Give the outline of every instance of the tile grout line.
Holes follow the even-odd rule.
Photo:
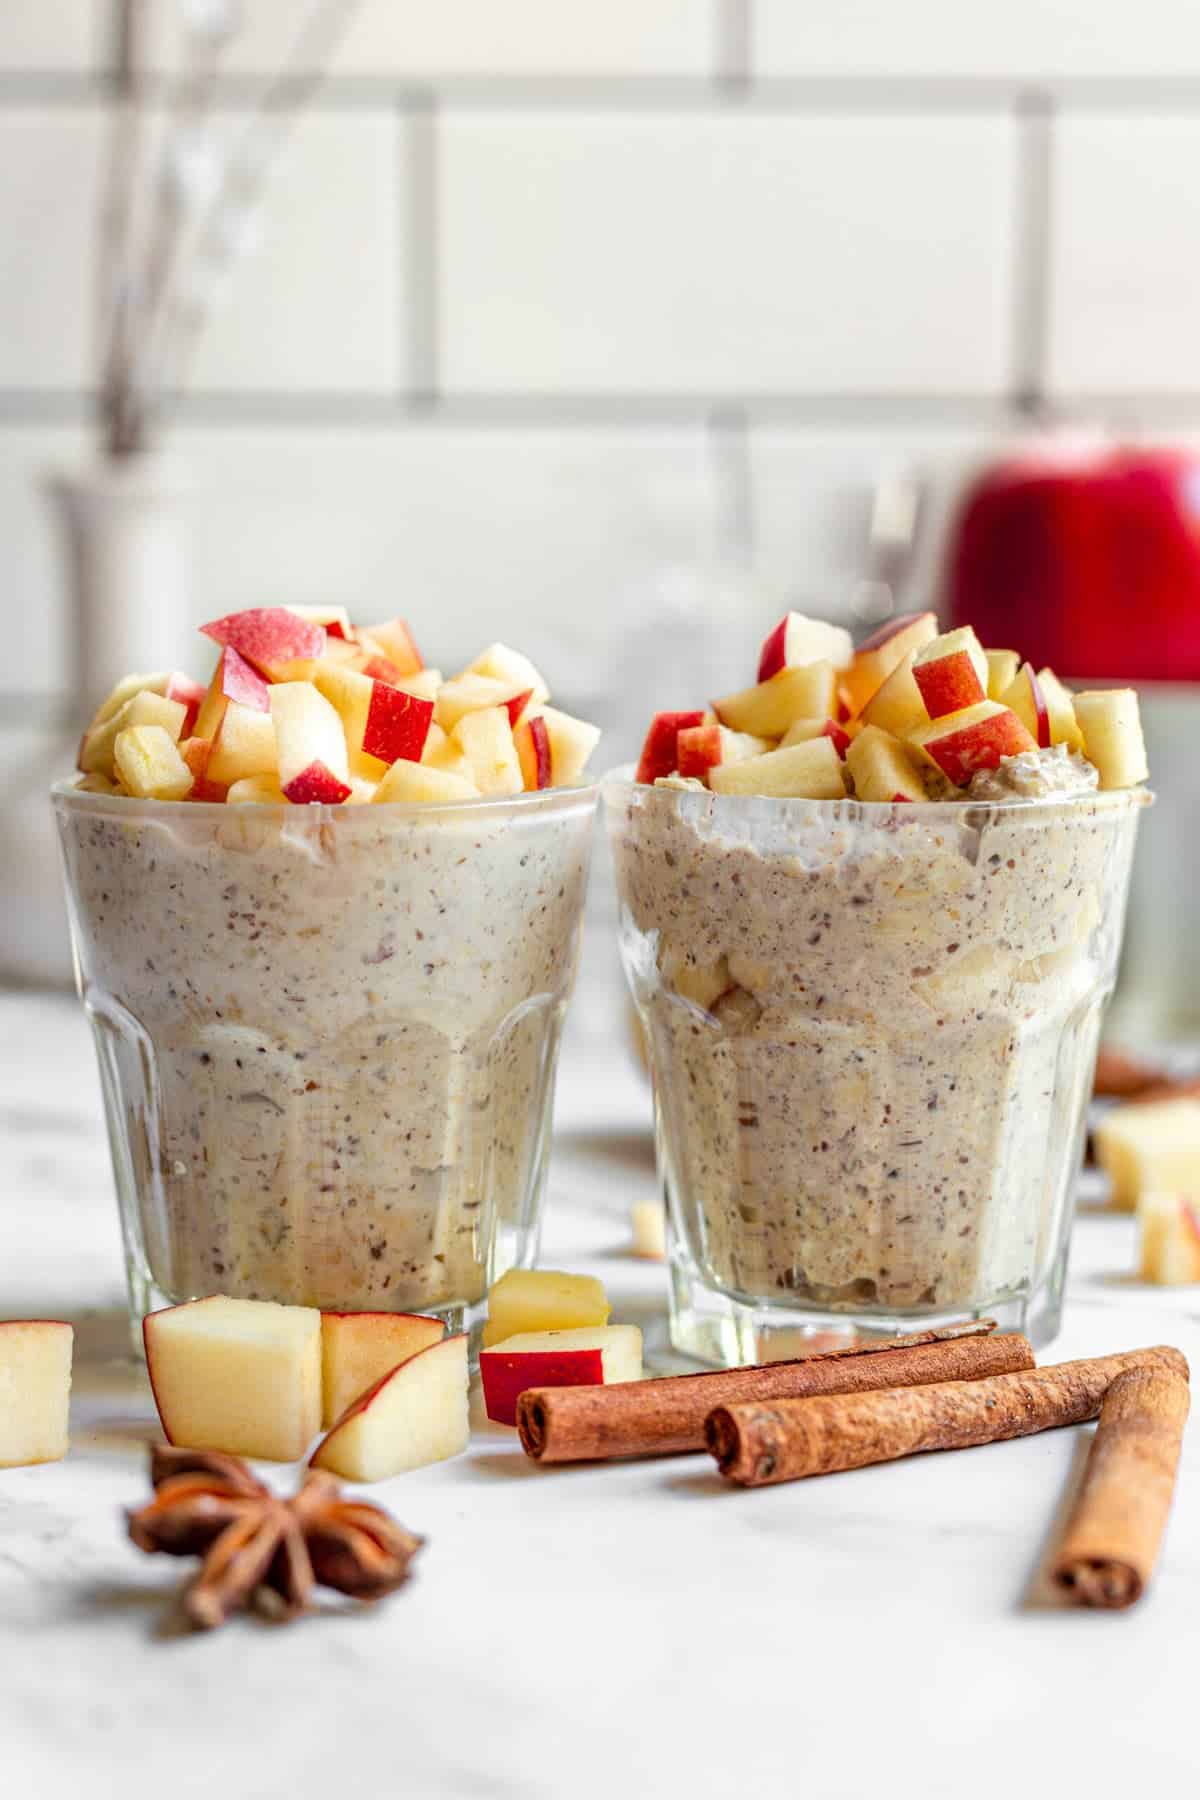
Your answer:
[[[1048,93],[1031,91],[1019,99],[1016,112],[1017,154],[1015,175],[1011,321],[1013,400],[1019,412],[1034,418],[1044,410],[1046,392],[1052,207],[1054,104]]]

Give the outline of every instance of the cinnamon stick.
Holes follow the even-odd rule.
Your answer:
[[[1082,1485],[1052,1567],[1053,1583],[1078,1605],[1114,1609],[1129,1606],[1140,1597],[1153,1572],[1171,1503],[1190,1395],[1187,1381],[1170,1367],[1161,1364],[1128,1370],[1112,1381],[1103,1402]]]
[[[990,1320],[817,1354],[796,1360],[622,1384],[531,1389],[519,1397],[516,1419],[522,1445],[530,1459],[546,1464],[703,1451],[705,1420],[714,1407],[736,1401],[757,1401],[789,1396],[842,1393],[990,1375],[1035,1366],[1031,1347],[1023,1335],[992,1335],[994,1322]]]
[[[1128,1368],[1164,1366],[1187,1380],[1187,1360],[1173,1347],[1154,1348],[971,1380],[959,1380],[902,1389],[723,1406],[714,1410],[706,1424],[706,1441],[723,1475],[744,1486],[761,1486],[888,1461],[919,1452],[960,1448],[1026,1435],[1095,1418],[1111,1380]]]

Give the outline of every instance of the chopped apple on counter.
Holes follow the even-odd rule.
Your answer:
[[[773,629],[762,645],[757,674],[758,683],[764,682],[784,668],[800,666],[821,660],[829,661],[837,671],[846,669],[852,664],[854,653],[852,637],[845,628],[792,611],[786,614]]]
[[[171,1444],[289,1462],[303,1456],[320,1426],[322,1393],[321,1314],[315,1309],[219,1296],[186,1303],[147,1315],[142,1325],[149,1377],[164,1433]]]
[[[322,1372],[322,1423],[327,1429],[384,1377],[410,1357],[445,1338],[445,1328],[442,1320],[424,1315],[377,1312],[346,1313],[325,1311],[321,1316]]]
[[[469,1433],[467,1336],[462,1334],[435,1343],[415,1353],[383,1377],[345,1411],[313,1453],[311,1464],[351,1481],[372,1482],[452,1457],[468,1447]]]
[[[974,632],[969,626],[933,638],[915,653],[912,666],[913,678],[922,698],[927,715],[932,720],[963,711],[986,700],[989,670],[986,658]]]
[[[1134,1211],[1143,1195],[1153,1192],[1179,1192],[1200,1194],[1200,1101],[1183,1097],[1155,1102],[1131,1103],[1114,1108],[1103,1116],[1093,1132],[1097,1162],[1110,1181],[1112,1205],[1119,1210]]]
[[[483,1328],[482,1341],[486,1348],[520,1333],[606,1325],[612,1310],[601,1282],[597,1278],[557,1271],[516,1269],[508,1271],[488,1292],[488,1318]]]
[[[846,791],[841,759],[832,740],[823,735],[810,740],[738,762],[719,766],[710,771],[709,784],[715,793],[820,799],[844,798]]]
[[[183,800],[190,792],[194,783],[193,775],[167,730],[157,725],[127,727],[117,734],[114,751],[115,772],[129,795],[137,798],[170,801]]]
[[[74,1336],[71,1324],[54,1320],[12,1320],[0,1322],[0,1468],[12,1468],[60,1460],[69,1449],[68,1420]]]
[[[1074,714],[1084,741],[1084,753],[1098,769],[1101,789],[1127,788],[1144,781],[1149,773],[1136,691],[1127,688],[1076,693],[1073,699]]]
[[[959,711],[938,718],[926,726],[910,733],[909,739],[955,786],[966,787],[977,770],[997,768],[1003,758],[1036,749],[1035,741],[1014,713],[1000,703],[985,700]]]
[[[487,1415],[493,1422],[515,1426],[519,1395],[530,1388],[609,1384],[642,1379],[642,1334],[636,1326],[618,1325],[534,1332],[516,1335],[480,1353],[480,1372]]]
[[[1137,1209],[1140,1232],[1140,1278],[1144,1281],[1162,1285],[1200,1284],[1200,1215],[1196,1200],[1172,1193],[1145,1193],[1139,1200]]]
[[[631,1247],[633,1255],[649,1260],[664,1260],[666,1253],[666,1224],[665,1209],[660,1199],[635,1201],[630,1207]]]
[[[893,671],[910,653],[914,655],[937,635],[937,621],[933,612],[897,615],[883,624],[857,648],[852,663],[840,678],[851,714],[861,713],[870,699]]]
[[[714,708],[721,722],[735,730],[767,738],[779,739],[796,719],[831,716],[835,707],[835,670],[827,659],[804,665],[784,668],[768,679],[750,688],[715,701]]]
[[[1041,680],[1028,664],[1022,664],[1009,687],[1001,697],[1001,703],[1009,707],[1020,719],[1038,747],[1049,747],[1053,741],[1047,702]]]
[[[275,730],[280,785],[288,800],[298,804],[316,802],[335,804],[350,796],[347,744],[339,713],[312,684],[304,681],[278,683],[270,689],[270,708]]]
[[[924,801],[927,797],[920,770],[913,754],[901,741],[871,724],[858,734],[847,752],[846,763],[854,782],[856,798],[863,801],[887,803]]]

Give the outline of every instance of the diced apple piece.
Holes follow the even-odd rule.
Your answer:
[[[301,1458],[319,1428],[321,1417],[321,1315],[316,1309],[216,1296],[153,1312],[142,1323],[148,1371],[163,1431],[171,1444],[283,1461]]]
[[[115,770],[128,793],[137,798],[161,800],[182,800],[193,787],[193,777],[176,744],[164,728],[157,725],[127,727],[117,734],[114,752]]]
[[[166,671],[149,674],[130,674],[118,681],[95,712],[88,726],[88,732],[93,730],[115,716],[138,693],[145,690],[164,695],[169,677]]]
[[[192,734],[215,742],[227,707],[232,701],[248,709],[265,713],[269,711],[269,690],[266,682],[234,648],[228,646],[223,649],[211,682],[201,702],[192,727]]]
[[[756,679],[761,684],[783,668],[800,666],[820,660],[828,661],[837,670],[847,669],[853,660],[854,650],[852,638],[845,628],[814,619],[793,611],[786,614],[773,629],[762,645]]]
[[[1093,1131],[1097,1162],[1110,1179],[1112,1204],[1122,1211],[1133,1211],[1142,1195],[1153,1191],[1200,1193],[1200,1102],[1188,1097],[1120,1106],[1106,1113]]]
[[[470,766],[458,742],[450,740],[435,720],[431,725],[422,757],[423,764],[463,777],[475,787]]]
[[[276,684],[270,691],[270,708],[276,736],[278,775],[284,794],[292,803],[303,804],[317,801],[334,805],[349,795],[347,740],[338,712],[310,682]]]
[[[912,672],[915,652],[910,652],[897,665],[868,702],[861,715],[866,724],[875,726],[895,736],[902,737],[925,723],[929,715]]]
[[[973,629],[964,627],[931,639],[915,653],[912,666],[913,677],[930,719],[938,719],[973,706],[987,699],[988,667],[986,658]]]
[[[698,727],[706,721],[703,710],[665,711],[657,713],[652,720],[643,745],[635,777],[637,782],[650,784],[676,771],[678,758],[678,738],[681,731]]]
[[[81,774],[74,784],[77,791],[108,795],[122,794],[125,790],[106,775],[97,772]]]
[[[470,771],[470,776],[482,796],[510,795],[523,791],[522,773],[506,709],[501,705],[482,711],[463,713],[450,734],[450,739],[462,752]]]
[[[749,757],[762,755],[774,747],[771,740],[733,731],[713,720],[680,732],[677,741],[677,771],[681,776],[705,779],[709,770],[719,764],[741,761]],[[823,729],[823,722],[819,722],[818,730]]]
[[[999,701],[1016,676],[1021,660],[1018,651],[1007,649],[986,649],[984,653],[988,669],[987,697]]]
[[[400,678],[415,675],[421,671],[425,665],[406,623],[399,617],[368,627],[358,634],[361,640],[370,640],[395,667]]]
[[[353,630],[346,607],[337,604],[321,606],[295,604],[286,608],[308,623],[322,625],[328,636],[339,640],[350,640],[353,636]]]
[[[852,716],[861,713],[871,697],[906,656],[919,650],[937,635],[937,620],[933,611],[896,616],[886,621],[857,648],[851,666],[840,678],[840,685],[845,688]]]
[[[141,689],[118,712],[85,736],[80,752],[79,767],[86,773],[98,772],[113,776],[116,739],[121,731],[137,727],[155,726],[163,730],[173,743],[178,742],[188,710],[182,702],[168,699],[150,689]]]
[[[832,664],[824,660],[794,668],[786,668],[758,686],[713,702],[720,721],[737,730],[768,738],[781,738],[797,719],[830,716],[834,707],[835,678]]]
[[[501,643],[493,643],[473,660],[464,673],[481,675],[501,682],[517,691],[532,690],[536,704],[543,704],[549,700],[550,691],[542,676],[529,658]]]
[[[854,740],[847,753],[846,762],[853,777],[856,797],[861,801],[886,803],[907,802],[925,802],[927,796],[916,759],[902,742],[877,726],[869,725]]]
[[[1194,1201],[1177,1194],[1148,1193],[1142,1195],[1138,1204],[1140,1235],[1140,1279],[1162,1285],[1200,1284],[1200,1214]]]
[[[418,698],[435,702],[443,682],[442,673],[436,669],[424,669],[414,674],[401,677],[393,683],[406,693]]]
[[[286,804],[286,798],[274,774],[257,774],[237,780],[230,785],[225,796],[226,802],[231,805],[248,804]]]
[[[362,805],[374,803],[379,783],[373,778],[357,773],[352,769],[349,778],[350,792],[346,795],[344,805]]]
[[[709,785],[715,793],[820,799],[841,799],[846,795],[840,757],[830,737],[820,737],[731,764],[718,766],[709,772]]]
[[[68,1420],[74,1336],[71,1324],[53,1320],[13,1320],[0,1323],[0,1468],[11,1468],[61,1460],[69,1449]]]
[[[443,684],[436,698],[434,717],[443,730],[450,734],[459,720],[468,713],[507,705],[518,693],[525,692],[508,683],[477,674],[465,674]]]
[[[1065,744],[1070,751],[1083,752],[1084,740],[1075,715],[1072,692],[1058,678],[1052,669],[1046,667],[1038,672],[1038,679],[1049,715],[1051,744]]]
[[[351,1481],[372,1482],[452,1457],[468,1447],[469,1435],[467,1336],[460,1335],[439,1341],[409,1357],[358,1400],[331,1429],[312,1456],[311,1463]]]
[[[1001,698],[1001,704],[1008,706],[1020,719],[1038,747],[1049,747],[1052,741],[1050,720],[1047,704],[1040,680],[1029,664],[1022,664],[1015,678]]]
[[[518,1334],[480,1353],[480,1372],[487,1415],[493,1422],[515,1426],[517,1401],[530,1388],[609,1384],[642,1379],[642,1336],[637,1326],[617,1325]]]
[[[220,785],[230,786],[236,781],[259,775],[277,775],[277,757],[275,728],[270,712],[253,709],[231,700],[220,723],[205,773],[207,780]]]
[[[225,786],[209,779],[208,771],[212,756],[213,746],[210,740],[193,736],[183,741],[179,746],[180,754],[193,776],[193,786],[187,797],[189,802],[220,803],[227,799],[227,790]]]
[[[659,1199],[634,1201],[630,1208],[631,1242],[630,1247],[634,1255],[649,1260],[664,1260],[666,1253],[666,1219],[664,1206]]]
[[[327,1429],[384,1377],[413,1355],[444,1339],[446,1328],[440,1319],[416,1314],[376,1312],[345,1313],[324,1311],[321,1316],[323,1424]]]
[[[526,791],[537,791],[552,786],[552,750],[545,718],[539,715],[522,721],[514,729],[514,741]]]
[[[390,765],[401,759],[419,763],[433,715],[434,703],[429,699],[419,698],[404,690],[379,681],[373,681],[371,698],[366,720],[362,744],[364,753]]]
[[[488,1295],[488,1318],[481,1338],[486,1348],[520,1333],[607,1325],[611,1310],[603,1285],[597,1278],[558,1271],[513,1269],[492,1286]]]
[[[445,803],[480,798],[479,790],[464,776],[434,767],[401,759],[392,765],[377,784],[373,797],[374,803]]]
[[[544,706],[540,714],[545,723],[551,750],[552,785],[556,787],[571,786],[578,782],[585,772],[588,761],[601,736],[600,728],[551,706]]]
[[[1080,692],[1073,699],[1074,714],[1084,742],[1084,753],[1098,770],[1101,788],[1106,790],[1132,787],[1145,780],[1149,773],[1136,690],[1120,689]]]
[[[325,647],[326,635],[324,627],[304,619],[287,607],[246,609],[200,626],[202,632],[223,647],[232,647],[267,679],[278,680],[286,674],[290,664],[319,657]]]
[[[185,715],[180,734],[181,739],[192,734],[199,709],[206,696],[206,690],[203,685],[177,671],[169,674],[164,690],[164,698],[184,705]]]
[[[1002,759],[1036,749],[1036,742],[1013,712],[999,703],[985,700],[965,709],[939,718],[911,733],[909,738],[955,786],[966,787],[977,770],[996,768]]]

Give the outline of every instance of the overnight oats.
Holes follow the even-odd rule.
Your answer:
[[[422,667],[400,623],[358,632],[340,614],[264,609],[215,623],[221,662],[207,691],[176,677],[130,678],[103,707],[81,745],[82,779],[55,791],[81,994],[96,1036],[134,1310],[217,1293],[339,1310],[440,1312],[457,1328],[505,1268],[534,1260],[560,1030],[575,971],[596,794],[582,775],[598,733],[549,705],[545,685],[529,660],[497,644],[451,682]]]
[[[707,1361],[763,1360],[811,1341],[987,1315],[1046,1339],[1058,1328],[1075,1179],[1102,1013],[1114,980],[1145,769],[1135,698],[1129,691],[1075,695],[1008,652],[984,653],[969,631],[939,637],[932,614],[901,620],[856,652],[835,629],[790,614],[765,645],[759,683],[704,712],[656,716],[635,779],[611,778],[605,796],[618,880],[623,960],[647,1039],[655,1086],[660,1170],[670,1211],[673,1342]]]

